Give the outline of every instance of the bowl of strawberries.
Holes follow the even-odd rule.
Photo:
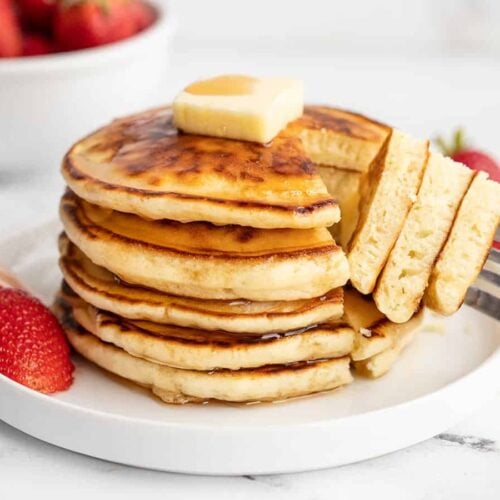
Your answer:
[[[0,0],[0,171],[37,170],[56,172],[62,155],[76,138],[115,117],[151,106],[163,101],[167,76],[168,50],[173,28],[169,2],[165,0]]]

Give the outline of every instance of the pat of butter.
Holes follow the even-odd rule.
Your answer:
[[[291,121],[303,114],[303,85],[301,81],[281,78],[264,78],[260,79],[239,75],[227,75],[196,82],[190,85],[176,97],[173,106],[175,126],[188,133],[266,143],[270,141]]]

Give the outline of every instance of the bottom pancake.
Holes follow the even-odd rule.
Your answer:
[[[258,368],[233,371],[229,370],[216,370],[208,372],[178,369],[137,358],[114,346],[104,342],[71,322],[66,321],[64,326],[70,343],[77,352],[90,361],[112,373],[140,385],[150,388],[152,392],[166,402],[178,404],[214,400],[243,403],[248,402],[282,400],[335,389],[352,381],[348,356],[336,359],[297,363],[289,365],[277,365]]]

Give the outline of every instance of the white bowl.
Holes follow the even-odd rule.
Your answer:
[[[158,18],[153,26],[129,39],[101,47],[53,55],[0,60],[0,171],[33,170],[57,170],[63,154],[75,140],[116,117],[154,105],[165,100],[164,90],[167,74],[168,55],[167,51],[173,28],[170,3],[164,0],[148,0],[158,10]]]

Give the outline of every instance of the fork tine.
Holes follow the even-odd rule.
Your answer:
[[[473,287],[468,290],[465,300],[465,303],[470,306],[480,311],[497,320],[500,320],[500,301],[498,298],[491,295],[477,288]]]
[[[465,300],[466,304],[500,321],[500,252],[492,248],[489,254],[488,258],[485,263],[484,267],[473,286],[468,291]]]

